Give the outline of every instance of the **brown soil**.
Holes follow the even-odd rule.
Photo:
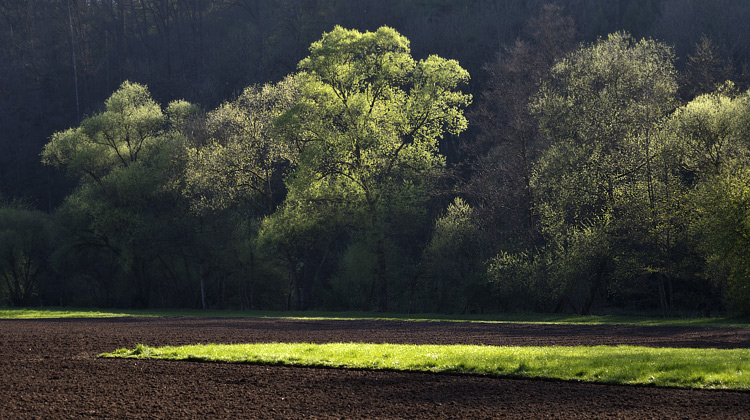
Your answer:
[[[452,375],[158,361],[98,359],[97,354],[141,343],[153,346],[195,343],[288,342],[328,342],[332,341],[504,345],[559,345],[628,344],[663,346],[736,348],[750,346],[750,329],[739,329],[606,326],[573,326],[365,321],[328,321],[166,318],[144,319],[127,318],[100,320],[0,320],[0,419],[111,418],[204,418],[392,418],[525,418],[630,418],[704,418],[731,419],[750,418],[750,392],[668,389]]]

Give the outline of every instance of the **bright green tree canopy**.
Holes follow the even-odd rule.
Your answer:
[[[56,166],[63,166],[75,176],[85,180],[98,182],[113,169],[120,167],[126,167],[154,153],[163,142],[169,119],[178,124],[194,108],[185,101],[175,101],[166,109],[173,114],[165,115],[160,106],[152,98],[146,86],[126,81],[105,102],[105,110],[84,119],[79,126],[53,134],[42,153],[42,159],[44,163]]]
[[[299,67],[308,78],[303,86],[303,101],[283,118],[285,123],[295,127],[299,138],[307,141],[296,176],[299,181],[293,189],[310,196],[352,202],[373,206],[380,200],[385,186],[411,179],[414,175],[443,165],[444,159],[438,152],[438,141],[446,133],[459,134],[468,124],[462,110],[470,101],[470,96],[457,90],[459,85],[468,81],[470,75],[455,61],[434,56],[417,61],[411,57],[408,40],[391,28],[383,27],[374,32],[361,32],[337,27],[310,46],[310,56],[300,62]]]

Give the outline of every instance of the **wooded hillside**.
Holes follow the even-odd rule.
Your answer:
[[[467,1],[453,0],[391,1],[197,0],[115,1],[43,0],[30,2],[0,1],[0,304],[303,309],[354,309],[409,312],[563,311],[570,312],[745,313],[750,295],[750,141],[750,7],[745,1],[653,0]]]

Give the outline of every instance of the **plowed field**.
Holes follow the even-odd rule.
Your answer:
[[[750,419],[750,392],[666,389],[453,375],[156,361],[97,359],[97,354],[141,343],[153,346],[201,343],[290,342],[354,342],[434,344],[538,345],[607,345],[626,344],[665,347],[750,347],[750,329],[608,326],[572,326],[433,322],[277,320],[265,319],[122,318],[114,319],[24,320],[0,320],[0,419],[115,418],[140,419],[215,418],[261,418],[276,419],[319,418],[330,419],[369,418],[408,419],[519,418],[600,419],[607,418]]]

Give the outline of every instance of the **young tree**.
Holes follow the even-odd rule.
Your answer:
[[[310,55],[298,64],[304,78],[301,102],[283,117],[283,122],[297,138],[307,141],[300,154],[299,165],[288,182],[291,200],[334,203],[333,212],[350,218],[370,235],[374,253],[377,257],[378,310],[388,311],[389,282],[386,242],[393,233],[388,227],[391,219],[399,214],[410,213],[425,193],[423,188],[429,174],[444,166],[444,158],[438,153],[438,141],[446,134],[459,134],[468,125],[462,109],[472,100],[470,96],[459,91],[458,87],[469,80],[469,74],[455,61],[433,56],[417,61],[410,54],[409,41],[391,28],[383,27],[374,32],[363,32],[336,27],[310,46]]]
[[[731,64],[725,61],[719,54],[717,45],[708,37],[704,34],[696,45],[694,52],[687,57],[687,62],[685,72],[682,78],[682,92],[685,99],[692,99],[699,95],[712,92],[719,86],[731,78],[733,71]]]
[[[462,199],[456,198],[447,208],[444,214],[436,220],[432,236],[425,250],[424,269],[425,273],[427,301],[431,300],[432,305],[421,308],[428,311],[434,309],[438,312],[458,312],[465,313],[471,310],[484,309],[486,291],[482,286],[482,276],[480,270],[483,258],[480,246],[479,229],[472,215],[474,210]]]

